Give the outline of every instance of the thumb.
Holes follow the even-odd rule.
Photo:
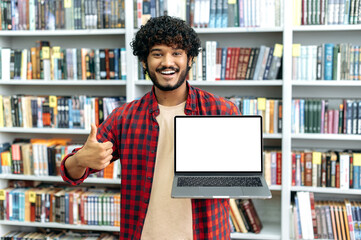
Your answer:
[[[90,133],[88,137],[88,141],[97,142],[97,137],[96,139],[97,132],[97,128],[93,122],[91,125],[91,129]]]

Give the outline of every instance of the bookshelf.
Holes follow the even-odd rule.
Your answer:
[[[360,81],[344,80],[335,80],[327,81],[322,79],[318,80],[315,79],[310,81],[294,80],[289,81],[288,91],[291,93],[285,101],[299,98],[344,99],[360,99]],[[343,43],[348,43],[360,45],[359,38],[355,37],[360,34],[361,25],[342,25],[318,25],[290,26],[288,34],[290,35],[290,42],[305,45],[320,45],[324,43],[332,43],[336,44]],[[360,135],[348,134],[343,134],[293,133],[289,132],[287,136],[283,136],[284,140],[289,142],[291,146],[291,150],[300,150],[311,149],[317,151],[321,149],[335,151],[346,149],[351,149],[356,151],[360,151]],[[283,212],[291,205],[292,200],[289,194],[294,195],[298,192],[313,192],[315,200],[322,201],[333,200],[342,202],[346,199],[359,202],[360,200],[360,189],[343,189],[328,187],[319,187],[291,186],[291,182],[289,178],[293,175],[290,173],[292,158],[290,154],[283,157],[284,162],[283,169],[286,174],[287,182],[283,182],[282,187],[282,194],[284,190],[287,198],[282,199]],[[294,236],[293,219],[287,223],[286,215],[282,215],[282,230],[289,232],[286,234],[282,234],[282,239],[288,237]],[[284,81],[292,79],[292,74]],[[298,1],[293,1],[294,4]]]
[[[125,43],[130,41],[134,33],[127,33],[127,30],[131,32],[130,28],[123,29],[96,29],[74,30],[47,30],[19,31],[0,31],[0,47],[4,47],[24,49],[35,46],[35,41],[40,40],[50,41],[51,46],[60,46],[63,48],[113,48],[130,47]],[[73,96],[81,94],[89,96],[128,96],[128,101],[133,100],[134,96],[129,89],[131,89],[131,84],[127,84],[127,81],[121,80],[108,81],[90,80],[83,81],[77,80],[48,81],[40,80],[33,80],[29,81],[25,80],[0,79],[0,95],[7,95],[23,94],[32,95],[40,95]],[[12,128],[0,128],[0,142],[10,142],[17,138],[70,138],[75,142],[85,142],[90,130],[79,129],[39,128],[32,128],[12,127]],[[40,222],[28,222],[0,220],[0,236],[12,230],[24,230],[31,231],[37,228],[45,228],[54,229],[108,232],[110,233],[119,232],[119,227],[115,226],[105,226],[83,225],[64,224],[53,222],[42,223]],[[62,183],[63,181],[60,176],[35,176],[12,174],[0,174],[0,188],[6,188],[10,180],[41,182],[45,184]],[[122,180],[118,179],[88,178],[84,183],[85,187],[95,186],[97,188],[119,188]],[[128,79],[132,79],[133,71],[133,67],[130,63],[128,67]],[[132,6],[132,1],[127,1],[126,8],[131,10]],[[133,21],[131,11],[126,21]],[[127,55],[128,62],[134,61],[132,56]]]
[[[302,191],[314,192],[316,197],[329,196],[342,199],[346,195],[359,200],[360,190],[351,189],[345,190],[326,188],[302,187],[291,187],[291,154],[292,149],[325,148],[330,149],[349,148],[360,150],[361,135],[331,134],[291,134],[291,103],[293,98],[312,98],[316,96],[324,98],[360,98],[361,83],[357,81],[292,81],[292,43],[300,43],[305,45],[318,44],[329,42],[337,43],[348,42],[361,45],[359,38],[361,25],[320,25],[292,26],[292,16],[293,1],[283,0],[282,4],[281,19],[281,27],[241,28],[195,28],[202,42],[209,40],[217,41],[220,47],[257,47],[261,45],[272,46],[276,43],[283,43],[283,80],[253,81],[190,81],[190,84],[221,96],[230,96],[234,95],[278,98],[283,100],[283,117],[282,134],[264,134],[265,146],[279,146],[282,150],[282,186],[270,186],[273,196],[272,200],[260,200],[254,201],[258,213],[264,226],[260,234],[253,234],[231,233],[231,239],[287,239],[291,236],[290,229],[290,214],[291,196],[293,192]],[[46,95],[75,95],[79,93],[94,96],[102,95],[107,96],[125,96],[129,102],[142,96],[151,89],[152,83],[138,78],[137,60],[133,55],[129,44],[137,30],[134,24],[133,0],[125,0],[125,29],[50,30],[36,31],[0,31],[0,47],[23,48],[29,48],[34,45],[36,40],[47,40],[56,46],[80,48],[84,47],[91,48],[117,48],[126,47],[127,81],[105,81],[89,80],[85,81],[63,80],[54,81],[34,80],[28,81],[4,79],[0,79],[0,94],[4,95],[23,94]],[[83,143],[90,131],[81,129],[58,129],[14,128],[0,128],[0,142],[11,141],[17,137],[35,137],[39,138],[62,137],[68,137]],[[0,175],[0,188],[6,187],[9,180],[56,182],[61,181],[59,177],[41,177],[10,175]],[[44,224],[4,221],[0,221],[0,234],[22,227],[44,227]],[[98,230],[93,226],[86,226],[63,224],[47,223],[45,227],[54,228],[90,230]],[[84,182],[98,186],[107,185],[120,185],[120,181],[90,178]],[[100,231],[119,231],[118,227],[100,227]]]

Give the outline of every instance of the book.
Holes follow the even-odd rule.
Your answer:
[[[339,211],[340,212],[338,204],[334,202],[333,205],[333,210],[335,217],[336,228],[337,230],[337,235],[338,239],[342,239],[342,235],[341,222],[340,215]]]
[[[235,199],[230,199],[230,207],[232,214],[233,215],[235,220],[234,222],[236,226],[238,226],[239,231],[243,233],[247,233],[248,232],[246,228],[245,227],[243,220],[241,216],[240,211],[238,207]]]
[[[326,44],[324,44],[324,66],[324,80],[334,80],[333,71],[333,56],[334,44],[328,43]]]
[[[322,227],[321,223],[322,225],[321,218],[321,209],[322,207],[320,203],[316,202],[315,203],[315,207],[316,223],[316,227],[317,231],[314,235],[315,239],[321,238],[322,232]]]
[[[352,214],[352,208],[351,203],[349,200],[345,199],[344,202],[343,210],[345,219],[346,231],[347,236],[348,234],[348,239],[355,239],[354,222],[353,222],[354,220]]]
[[[344,205],[343,207],[341,203],[338,203],[339,210],[340,226],[342,235],[342,239],[350,239],[349,238],[349,237],[347,238],[346,235],[346,231],[348,231],[348,228],[344,218],[344,212],[343,214],[344,209]]]
[[[322,204],[320,213],[321,215],[321,230],[319,234],[320,238],[328,238],[327,225],[327,220],[326,209],[327,205],[326,204]]]
[[[238,226],[237,221],[234,215],[232,210],[230,210],[230,211],[229,215],[230,213],[231,223],[232,223],[231,226],[233,226],[235,231],[237,232],[241,232],[239,225]]]
[[[275,79],[276,79],[279,70],[282,63],[281,60],[282,60],[283,52],[283,45],[281,44],[275,44],[273,53],[272,60],[269,70],[268,76],[267,78],[268,80]]]
[[[263,76],[263,80],[268,80],[268,77],[270,68],[272,61],[274,49],[274,47],[270,47],[269,53],[267,59],[265,67]]]
[[[317,229],[317,223],[315,207],[315,200],[313,192],[311,192],[309,193],[310,199],[311,214],[312,218],[312,223],[314,236],[316,236],[318,232]]]
[[[328,237],[332,239],[333,237],[334,239],[334,235],[332,222],[332,218],[331,214],[330,207],[328,204],[324,204],[324,207],[326,215],[327,229]]]
[[[311,151],[307,151],[304,153],[305,169],[305,175],[304,180],[305,178],[304,185],[305,186],[312,186],[312,175],[313,171],[312,166],[313,168],[312,159],[312,153]]]
[[[298,201],[300,217],[302,232],[302,238],[309,239],[313,239],[314,237],[313,229],[312,224],[312,217],[311,208],[310,197],[309,192],[297,192]]]
[[[294,221],[295,234],[295,238],[302,238],[302,233],[299,214],[299,210],[298,199],[296,195],[295,194],[294,201],[293,209],[294,219],[293,217]]]
[[[266,53],[266,46],[262,45],[261,45],[259,50],[259,54],[257,58],[257,61],[255,65],[255,68],[253,76],[253,80],[259,80],[259,77],[261,73],[262,61],[263,63],[264,56]]]
[[[244,212],[246,217],[250,223],[252,231],[252,232],[257,233],[259,233],[261,230],[263,226],[261,221],[258,215],[251,199],[245,199],[240,201],[240,206]]]

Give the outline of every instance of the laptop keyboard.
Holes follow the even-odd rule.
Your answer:
[[[205,187],[220,187],[224,186],[247,187],[261,187],[262,185],[261,179],[258,177],[178,177],[178,180],[177,185],[180,187],[196,187],[200,186]]]

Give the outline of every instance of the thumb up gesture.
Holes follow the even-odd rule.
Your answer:
[[[101,170],[108,166],[111,160],[112,160],[113,146],[112,142],[108,141],[103,143],[99,143],[96,138],[97,128],[95,124],[91,124],[91,131],[83,147],[76,154],[76,158],[80,166],[84,167],[93,168],[91,169]]]

